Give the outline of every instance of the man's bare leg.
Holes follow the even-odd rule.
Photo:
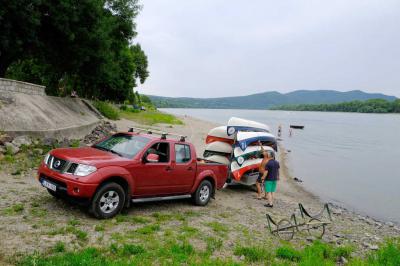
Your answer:
[[[256,182],[257,192],[257,199],[261,199],[261,184],[258,182]]]

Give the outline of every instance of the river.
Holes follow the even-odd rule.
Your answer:
[[[293,176],[302,179],[306,189],[319,196],[322,200],[336,203],[372,217],[389,221],[400,222],[400,115],[394,114],[374,114],[284,111],[220,109],[160,109],[166,112],[179,115],[187,115],[205,120],[226,124],[230,117],[235,116],[268,124],[276,135],[278,125],[282,125],[283,131],[282,138],[285,149],[291,151],[288,155],[288,165]],[[289,124],[305,125],[305,130],[293,130],[293,135],[289,136]]]

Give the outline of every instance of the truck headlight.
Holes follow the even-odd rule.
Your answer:
[[[96,171],[98,169],[94,166],[82,164],[78,164],[78,166],[75,171],[74,175],[81,176],[86,176]]]
[[[47,164],[50,156],[50,153],[47,153],[44,158],[44,162],[43,160],[44,164]]]

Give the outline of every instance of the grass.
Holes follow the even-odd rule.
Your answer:
[[[208,237],[204,239],[207,246],[206,251],[198,250],[187,240],[177,241],[172,233],[169,238],[162,239],[158,236],[148,237],[147,241],[138,243],[128,243],[133,240],[128,238],[115,242],[108,247],[88,248],[72,251],[67,251],[64,242],[59,242],[52,248],[51,253],[25,255],[18,261],[19,265],[25,266],[38,265],[36,266],[59,265],[69,266],[77,265],[183,265],[284,265],[299,265],[303,266],[326,265],[336,265],[341,256],[347,258],[349,266],[386,265],[391,266],[400,265],[400,239],[389,240],[380,246],[378,251],[372,251],[364,258],[353,258],[351,255],[353,247],[340,247],[316,241],[302,249],[296,249],[287,243],[275,249],[265,244],[248,246],[236,245],[233,251],[234,257],[229,256],[219,259],[214,259],[213,252],[220,250],[229,251],[224,248],[223,240],[215,237]],[[144,228],[152,228],[148,226]]]
[[[22,212],[24,209],[24,205],[20,203],[16,204],[14,204],[14,205],[4,209],[3,212],[3,214],[8,215],[18,214],[22,213]]]
[[[114,120],[118,120],[120,117],[120,113],[118,109],[114,107],[111,103],[107,102],[99,101],[94,101],[93,104],[94,107],[104,116],[109,119]]]
[[[270,252],[264,248],[257,246],[244,247],[242,246],[237,246],[234,251],[234,254],[238,256],[244,256],[247,261],[251,262],[264,261],[262,262],[270,261],[273,256]]]
[[[122,118],[123,118],[134,121],[140,124],[142,124],[153,125],[158,123],[169,124],[175,124],[180,125],[184,123],[173,115],[164,113],[156,110],[151,110],[139,112],[139,113],[121,110],[120,114]]]
[[[208,226],[216,233],[220,235],[224,235],[229,231],[228,226],[221,223],[214,221],[216,222],[210,222],[206,224]]]
[[[134,232],[145,235],[154,233],[155,232],[160,230],[160,225],[156,224],[151,224],[153,225],[149,225],[136,229],[136,231]]]

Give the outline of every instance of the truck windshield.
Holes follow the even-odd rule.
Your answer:
[[[141,136],[134,136],[122,134],[118,134],[110,137],[92,146],[94,148],[106,151],[108,151],[123,157],[130,158],[134,157],[135,155],[143,149],[150,140],[148,138]]]

